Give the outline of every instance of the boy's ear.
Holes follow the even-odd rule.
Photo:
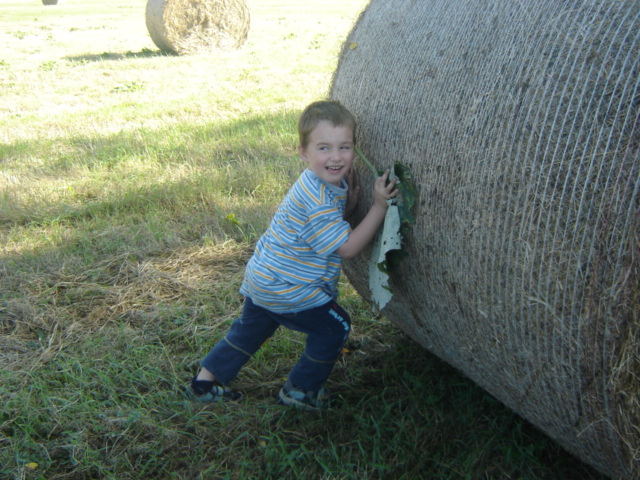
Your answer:
[[[298,145],[298,151],[300,158],[306,161],[307,161],[306,153],[306,149],[300,145],[299,147]]]

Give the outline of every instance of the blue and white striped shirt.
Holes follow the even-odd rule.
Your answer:
[[[349,224],[343,218],[347,195],[347,185],[344,179],[341,188],[325,182],[308,169],[303,172],[284,198],[273,218],[269,228],[258,241],[254,253],[248,263],[240,292],[251,298],[254,303],[272,311],[280,313],[302,311],[322,305],[337,297],[337,284],[340,274],[342,259],[336,252],[347,240],[351,230]]]

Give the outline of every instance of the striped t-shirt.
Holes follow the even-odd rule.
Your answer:
[[[296,312],[320,306],[337,297],[337,284],[341,268],[341,258],[336,252],[346,241],[351,231],[350,226],[343,218],[347,194],[347,183],[343,180],[341,188],[325,182],[307,168],[291,188],[280,205],[268,229],[258,241],[254,253],[248,263],[240,292],[249,297],[254,303],[274,312]]]

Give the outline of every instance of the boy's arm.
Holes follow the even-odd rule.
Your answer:
[[[344,259],[352,258],[359,254],[364,248],[373,238],[378,229],[384,220],[388,206],[386,200],[393,197],[398,193],[395,189],[395,180],[387,183],[388,171],[376,179],[374,186],[374,201],[369,211],[360,223],[351,232],[348,239],[336,252]]]

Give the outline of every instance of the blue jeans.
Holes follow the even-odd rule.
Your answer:
[[[306,392],[318,392],[330,374],[350,331],[350,317],[334,300],[322,306],[295,313],[274,313],[253,303],[250,298],[246,296],[241,316],[234,321],[227,335],[214,346],[206,357],[201,361],[201,365],[212,373],[220,383],[226,385],[234,379],[241,368],[269,337],[270,338],[280,325],[307,334],[305,350],[297,363],[289,373],[289,381],[296,388]]]

